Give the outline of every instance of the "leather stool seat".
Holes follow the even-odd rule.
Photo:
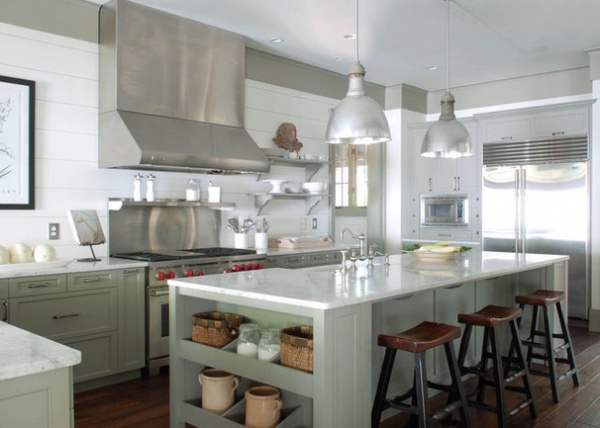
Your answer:
[[[462,383],[460,373],[452,344],[453,340],[460,338],[461,332],[460,327],[425,321],[410,329],[393,335],[382,334],[378,335],[378,345],[386,348],[385,355],[381,370],[372,411],[372,428],[379,427],[382,411],[391,408],[410,413],[412,422],[418,422],[418,427],[430,427],[433,423],[442,421],[466,427],[471,427],[467,406],[467,402]],[[405,394],[390,399],[386,398],[388,388],[395,357],[397,351],[404,351],[414,354],[415,366],[413,381],[413,388]],[[450,385],[443,385],[431,382],[427,380],[425,352],[440,346],[444,346],[446,358],[449,368],[451,380]],[[428,392],[428,387],[448,392],[448,402],[444,408],[434,413],[430,411]],[[457,408],[460,416],[460,421],[449,421],[448,418]],[[403,403],[411,397],[411,404]]]

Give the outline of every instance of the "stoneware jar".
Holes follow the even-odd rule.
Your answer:
[[[277,388],[269,386],[257,386],[249,389],[245,392],[246,406],[246,411],[245,426],[251,428],[273,428],[279,423],[281,416],[282,401],[280,399],[280,392]]]
[[[233,405],[235,393],[239,385],[239,379],[232,374],[222,370],[216,369],[207,369],[199,375],[199,381],[202,386],[202,408],[206,411],[220,415],[226,410]]]

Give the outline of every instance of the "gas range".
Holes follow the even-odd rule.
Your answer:
[[[256,250],[219,247],[210,247],[206,248],[197,248],[178,250],[160,250],[144,251],[120,254],[113,254],[111,257],[148,262],[148,287],[165,286],[168,279],[186,277],[201,276],[211,274],[263,269],[267,258],[265,254],[257,254]]]

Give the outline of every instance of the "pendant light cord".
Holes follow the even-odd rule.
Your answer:
[[[355,45],[355,60],[357,64],[359,61],[359,0],[355,0],[355,33],[356,38]]]
[[[445,0],[447,3],[447,12],[446,45],[446,92],[449,92],[450,68],[449,64],[450,60],[449,58],[450,44],[450,0]]]

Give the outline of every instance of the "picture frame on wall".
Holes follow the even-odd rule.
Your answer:
[[[28,80],[4,76],[0,76],[0,209],[35,209],[35,179],[34,175],[35,135],[35,82]]]

